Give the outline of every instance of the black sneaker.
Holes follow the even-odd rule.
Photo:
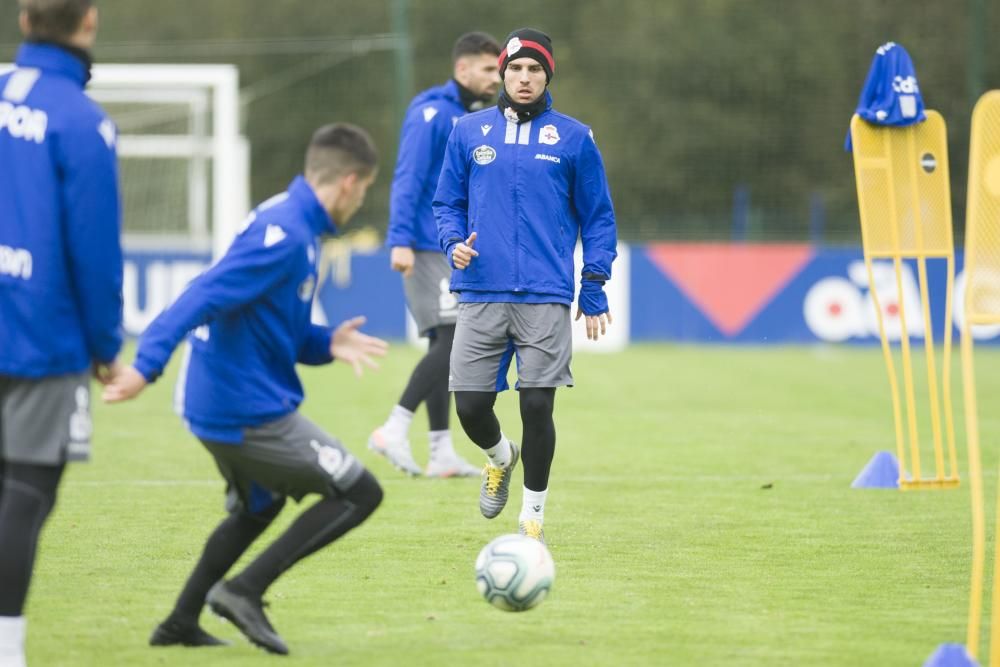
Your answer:
[[[197,623],[188,624],[169,618],[155,628],[149,640],[150,646],[175,646],[198,647],[229,646],[229,642],[216,638],[202,629]]]
[[[288,647],[274,629],[263,612],[263,603],[261,599],[235,592],[228,582],[220,581],[207,594],[207,603],[213,612],[235,624],[252,643],[272,653],[286,655],[290,652]]]

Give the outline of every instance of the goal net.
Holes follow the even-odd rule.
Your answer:
[[[117,125],[123,208],[123,243],[127,251],[163,251],[222,254],[249,209],[249,174],[247,142],[239,135],[238,72],[230,65],[96,65],[87,92],[104,107]]]

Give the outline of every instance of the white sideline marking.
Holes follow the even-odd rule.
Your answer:
[[[754,475],[644,475],[642,481],[647,483],[666,482],[753,482],[757,483],[780,482],[812,482],[829,481],[846,478],[842,475],[826,474],[811,474],[776,476]],[[173,487],[218,485],[223,482],[222,478],[207,480],[165,480],[145,479],[123,480],[81,480],[69,482],[70,485],[91,486],[104,486]],[[577,482],[590,483],[618,483],[626,479],[631,479],[630,475],[596,475],[574,476],[562,482],[568,484]],[[379,482],[383,484],[412,484],[413,480],[406,478],[395,479],[382,476]]]
[[[798,475],[643,475],[642,481],[653,485],[659,482],[712,482],[723,483],[736,482],[743,483],[750,482],[763,484],[770,483],[789,483],[827,482],[846,479],[848,483],[854,478],[847,475],[822,474],[821,473]],[[67,482],[71,486],[216,486],[226,483],[221,479],[149,479],[81,480]],[[634,479],[629,475],[576,475],[566,480],[562,484],[584,483],[589,484],[615,484]],[[378,479],[380,484],[413,484],[413,480],[406,478],[395,479],[384,475]],[[983,477],[988,479],[996,475],[984,470]],[[479,478],[470,478],[475,480],[479,483]]]

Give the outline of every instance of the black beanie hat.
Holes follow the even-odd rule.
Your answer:
[[[504,78],[506,66],[510,60],[525,57],[533,58],[542,66],[546,74],[546,82],[550,82],[554,72],[554,63],[553,50],[550,37],[541,31],[529,28],[523,28],[511,32],[506,39],[503,50],[499,57],[499,63],[500,77]]]

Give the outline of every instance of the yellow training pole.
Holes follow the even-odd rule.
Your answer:
[[[974,370],[972,327],[978,324],[1000,324],[1000,230],[1000,91],[990,91],[981,97],[973,111],[971,128],[965,259],[966,288],[963,307],[962,346],[963,382],[968,447],[973,544],[968,633],[966,647],[970,655],[977,656],[980,639],[985,553],[985,513],[977,403]],[[994,555],[994,571],[988,653],[991,664],[1000,665],[1000,578],[1000,549]],[[995,535],[1000,533],[1000,508],[998,504]]]
[[[983,483],[977,414],[972,342],[968,308],[966,306],[966,314],[961,334],[961,357],[963,368],[963,387],[969,462],[969,483],[972,513],[972,560],[968,626],[966,649],[975,658],[978,654],[982,608],[982,600],[985,553],[985,516],[983,498]]]
[[[899,464],[899,475],[898,482],[902,490],[905,479],[905,455],[903,426],[897,376],[894,365],[891,347],[886,333],[882,308],[875,288],[871,258],[866,255],[865,260],[869,283],[872,288],[870,292],[876,312],[876,319],[880,335],[880,341],[887,369],[890,388],[896,444],[896,453]]]
[[[952,314],[952,299],[954,284],[954,257],[949,257],[947,261],[947,280],[945,306],[945,324],[943,346],[942,381],[944,389],[943,394],[943,402],[949,461],[949,479],[958,480],[958,470],[954,426],[953,408],[951,398],[951,360],[953,319]]]
[[[909,439],[911,455],[911,465],[913,480],[918,483],[921,478],[921,470],[919,448],[919,437],[916,416],[916,403],[912,369],[912,361],[910,349],[910,342],[904,299],[902,276],[902,259],[898,256],[893,258],[898,296],[898,307],[901,332],[900,343]],[[901,473],[904,468],[904,461],[900,460]]]
[[[952,238],[951,201],[948,178],[947,135],[943,118],[934,110],[927,110],[925,122],[902,128],[871,125],[854,116],[851,125],[853,151],[865,261],[891,389],[901,489],[955,487],[959,482],[954,444],[954,422],[950,392],[952,327],[951,300],[954,283],[954,247]],[[923,479],[919,417],[922,406],[917,404],[913,358],[915,350],[908,325],[919,317],[923,325],[930,429],[934,451],[934,475]],[[891,261],[898,300],[899,344],[901,371],[897,376],[881,302],[887,297],[879,294],[874,278],[873,262],[878,259]],[[928,259],[945,260],[947,268],[942,364],[939,377],[929,289]],[[905,262],[915,261],[920,303],[918,313],[915,304],[906,302]],[[944,438],[948,437],[950,471],[945,471]]]

